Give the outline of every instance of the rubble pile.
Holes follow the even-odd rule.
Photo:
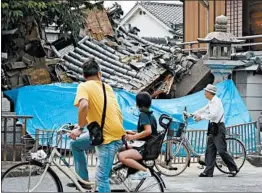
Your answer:
[[[116,32],[114,36],[106,36],[103,41],[98,41],[88,36],[85,37],[78,43],[76,48],[63,56],[65,63],[64,65],[67,69],[67,75],[71,77],[74,80],[79,81],[83,81],[81,67],[86,60],[91,57],[95,58],[96,60],[100,62],[104,81],[110,84],[114,87],[123,88],[126,90],[135,92],[142,90],[150,90],[151,87],[157,85],[165,90],[165,92],[169,92],[169,90],[164,89],[166,81],[161,81],[164,83],[159,85],[160,78],[164,79],[170,74],[176,78],[169,79],[167,80],[172,80],[172,85],[174,80],[179,81],[187,73],[188,73],[193,64],[198,61],[198,58],[194,57],[185,56],[180,48],[176,47],[171,47],[155,44],[140,38],[121,27]],[[56,53],[59,53],[59,50],[55,50]]]
[[[159,98],[174,97],[175,83],[180,81],[186,74],[190,73],[190,68],[200,59],[196,56],[192,55],[188,56],[182,53],[182,49],[177,46],[171,46],[156,44],[141,38],[137,34],[139,29],[130,25],[125,27],[118,25],[123,14],[121,6],[116,3],[111,8],[107,10],[107,15],[114,32],[113,35],[104,34],[104,39],[99,41],[90,36],[85,36],[76,44],[72,41],[60,39],[52,43],[50,47],[55,56],[59,60],[52,60],[50,66],[47,61],[45,71],[49,72],[50,76],[43,78],[49,81],[30,82],[30,77],[26,76],[28,80],[21,80],[20,84],[10,83],[8,74],[15,68],[8,68],[11,64],[6,64],[2,72],[2,79],[5,78],[6,90],[24,85],[55,82],[83,81],[81,68],[83,64],[88,58],[92,57],[101,63],[101,69],[103,73],[103,80],[114,87],[124,89],[133,92],[137,92],[143,90],[150,92],[154,98]],[[16,63],[17,68],[31,68],[22,61],[21,65]],[[67,78],[64,77],[66,73]]]
[[[67,75],[75,81],[83,81],[82,72],[81,68],[83,64],[88,58],[92,57],[100,62],[104,81],[117,88],[121,88],[133,92],[137,92],[143,90],[147,90],[155,97],[159,97],[160,94],[166,95],[170,95],[170,92],[174,90],[173,84],[180,81],[184,75],[190,73],[191,67],[200,59],[193,55],[189,56],[182,53],[182,49],[177,46],[169,46],[156,44],[141,38],[137,35],[139,29],[130,25],[124,27],[118,25],[122,14],[123,14],[121,7],[116,3],[108,11],[108,16],[114,31],[114,36],[105,35],[104,39],[99,41],[89,36],[83,37],[74,49],[67,49],[67,53],[65,53],[65,47],[69,48],[68,44],[61,48],[61,46],[55,46],[56,42],[54,42],[53,50],[57,55],[65,60],[65,65]]]

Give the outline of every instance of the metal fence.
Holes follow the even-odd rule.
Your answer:
[[[25,135],[26,131],[26,126],[27,120],[33,118],[32,116],[26,116],[6,115],[2,115],[1,118],[2,125],[1,130],[1,139],[2,143],[1,146],[2,160],[0,161],[20,161],[21,159],[21,152],[23,148],[23,143],[21,137],[21,136]],[[22,124],[17,124],[18,119],[22,120]]]
[[[48,137],[43,137],[44,135],[49,136],[54,131],[50,130],[36,130],[36,135],[32,138],[34,142],[31,148],[26,148],[26,144],[25,140],[20,140],[19,144],[18,141],[16,136],[22,136],[22,133],[26,133],[24,129],[19,135],[15,134],[13,136],[13,140],[12,144],[7,144],[7,136],[8,134],[6,121],[5,120],[4,131],[2,128],[2,155],[4,155],[2,161],[23,161],[22,156],[23,158],[22,151],[16,151],[19,149],[24,148],[33,150],[34,151],[41,148],[45,149],[45,143],[46,142],[42,141]],[[238,138],[245,144],[248,154],[251,154],[257,151],[256,150],[257,144],[261,144],[261,137],[257,138],[257,125],[256,127],[257,122],[251,122],[251,123],[236,125],[227,128],[228,134],[234,134],[234,136]],[[205,152],[206,146],[206,130],[189,130],[186,134],[192,146],[195,151],[201,154]],[[69,138],[65,138],[64,142],[59,144],[58,148],[61,154],[66,158],[70,165],[74,165],[74,162],[72,154],[70,150],[70,143]],[[96,166],[97,160],[94,149],[92,149],[87,152],[88,158],[88,162],[89,166]],[[176,163],[183,162],[184,158],[182,156],[181,158],[177,158]],[[192,155],[192,159],[191,162],[197,162],[197,158]],[[27,116],[19,116],[25,120],[32,117]],[[7,156],[8,152],[13,152],[13,156],[9,157]],[[13,115],[12,119],[17,119],[18,116],[14,116]],[[3,118],[7,120],[7,117]],[[14,126],[14,132],[16,127]]]
[[[227,134],[232,136],[240,140],[245,144],[245,149],[246,147],[247,154],[251,154],[257,151],[257,143],[261,143],[262,139],[259,135],[259,140],[257,137],[257,125],[256,127],[257,122],[251,122],[251,123],[235,125],[233,126],[227,127]],[[199,154],[203,154],[205,153],[206,147],[207,131],[205,130],[191,130],[186,132],[186,135],[190,142],[192,146],[193,150]],[[236,151],[241,151],[239,145],[230,143],[228,148],[233,149]],[[198,162],[198,158],[193,154],[191,154],[191,162],[194,163]],[[182,162],[186,159],[182,157],[176,160],[176,164]]]

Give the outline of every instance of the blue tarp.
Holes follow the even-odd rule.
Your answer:
[[[32,115],[34,118],[28,121],[27,129],[28,133],[33,134],[35,133],[35,129],[50,129],[57,128],[65,123],[77,123],[77,109],[73,105],[77,84],[55,83],[55,84],[31,86],[26,86],[21,88],[8,91],[4,93],[13,100],[15,104],[15,111],[17,115]],[[251,118],[247,109],[241,98],[241,97],[232,80],[228,80],[222,82],[217,85],[218,93],[217,92],[218,97],[222,99],[225,111],[225,122],[227,126],[238,124],[251,122]],[[162,114],[165,113],[173,117],[175,121],[183,122],[181,114],[183,111],[184,107],[187,107],[188,112],[192,112],[206,105],[208,101],[204,96],[204,92],[200,91],[191,95],[174,99],[159,99],[153,100],[152,108],[157,118]],[[135,103],[135,94],[122,90],[118,90],[114,89],[123,114],[124,122],[124,129],[135,130],[138,117],[138,112]],[[189,129],[193,130],[196,129],[207,129],[207,121],[202,121],[195,123],[192,119],[189,123]]]

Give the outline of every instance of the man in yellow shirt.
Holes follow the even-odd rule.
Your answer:
[[[98,160],[98,164],[96,170],[96,179],[98,187],[98,192],[110,192],[109,176],[112,166],[116,152],[121,148],[122,144],[121,138],[125,133],[123,125],[122,115],[116,98],[114,94],[113,90],[110,85],[105,84],[105,87],[107,99],[106,115],[103,130],[103,136],[104,142],[100,145],[95,147]],[[84,127],[90,123],[95,121],[101,125],[102,116],[104,104],[104,97],[102,84],[101,80],[102,76],[100,68],[98,62],[92,59],[84,63],[83,68],[83,75],[87,82],[80,83],[77,89],[77,93],[75,99],[74,105],[78,108],[78,124],[79,128],[74,129],[70,135],[71,139],[75,140],[76,144],[78,140],[77,137],[82,137],[81,133]],[[87,167],[86,158],[83,153],[79,154],[79,147],[74,149],[78,151],[75,155],[73,149],[72,149],[76,164],[78,167],[79,173],[86,171],[84,175],[80,175],[83,179],[88,180],[88,176]],[[87,137],[85,141],[90,141]]]

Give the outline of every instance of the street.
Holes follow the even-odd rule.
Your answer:
[[[261,192],[262,188],[262,167],[255,167],[246,162],[244,166],[241,170],[239,174],[234,178],[230,178],[225,174],[223,174],[216,169],[213,178],[199,178],[198,175],[202,170],[198,169],[198,164],[191,164],[190,168],[187,168],[181,175],[174,177],[168,177],[162,176],[168,189],[165,189],[165,192]],[[54,168],[58,175],[63,185],[64,192],[77,192],[76,188],[71,188],[66,185],[70,180],[63,174],[59,170]],[[45,180],[44,185],[43,183],[38,187],[37,191],[54,191],[54,184],[51,184],[52,180]],[[18,192],[22,185],[16,186],[16,185],[17,181],[8,183],[8,184],[14,192],[16,187]],[[90,167],[89,169],[90,181],[94,180],[95,172],[95,167]],[[20,183],[25,184],[22,186],[27,186],[28,179],[20,178]],[[46,176],[47,179],[51,176]],[[2,170],[3,173],[3,167]]]
[[[223,174],[216,169],[213,178],[199,178],[198,175],[202,170],[198,169],[196,164],[191,164],[190,168],[187,168],[181,175],[174,177],[163,177],[166,184],[167,188],[165,192],[221,192],[261,192],[262,188],[262,167],[258,168],[252,166],[247,162],[246,162],[239,174],[234,178],[230,178],[225,174]],[[62,173],[60,176],[63,186],[65,192],[77,192],[76,189],[67,187],[66,185],[69,181]],[[93,167],[89,169],[91,179],[94,179],[95,169]]]

